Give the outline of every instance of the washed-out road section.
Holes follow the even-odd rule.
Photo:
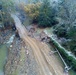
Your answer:
[[[39,72],[39,75],[67,75],[63,72],[63,68],[61,64],[58,60],[56,56],[54,55],[50,56],[49,53],[50,49],[51,50],[48,45],[35,39],[36,38],[32,38],[28,36],[28,33],[25,27],[22,25],[20,20],[15,14],[11,14],[12,18],[14,19],[15,25],[18,31],[20,38],[25,42],[23,43],[27,43],[27,46],[28,44],[33,51],[34,55],[34,56],[38,66],[38,68],[37,68]]]

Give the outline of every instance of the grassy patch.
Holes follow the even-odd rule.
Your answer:
[[[69,74],[72,75],[76,75],[76,72],[72,70],[70,70]]]
[[[5,60],[7,53],[7,49],[5,45],[1,45],[0,48],[0,70],[3,71],[3,67],[5,62]]]
[[[14,70],[16,71],[11,75],[18,75],[18,70]]]
[[[27,18],[23,23],[23,25],[27,26],[31,24],[31,18],[30,20],[27,16]]]
[[[53,34],[53,28],[51,27],[49,28],[45,28],[45,29],[48,33]]]

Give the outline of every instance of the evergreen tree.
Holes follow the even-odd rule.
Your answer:
[[[52,10],[52,6],[51,8],[49,0],[44,0],[40,8],[39,13],[38,19],[39,27],[49,27],[56,24],[55,16],[55,12],[53,8]]]

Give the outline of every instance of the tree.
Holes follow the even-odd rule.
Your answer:
[[[2,11],[8,11],[8,12],[12,10],[13,10],[14,6],[14,4],[13,0],[0,0],[0,4],[2,5]]]
[[[69,26],[73,25],[76,20],[76,0],[60,0],[62,1],[59,6],[59,10],[58,14],[59,12],[58,16],[61,17],[64,21],[64,22],[67,26],[67,28],[69,24]]]
[[[47,1],[48,0],[44,0],[42,3],[41,8],[40,6],[39,12],[38,21],[39,27],[49,27],[56,24],[57,22],[55,18],[55,13],[54,8],[53,10],[50,4],[49,0]]]
[[[13,10],[14,6],[14,4],[12,0],[7,0],[9,1],[5,0],[1,0],[0,3],[1,8],[0,12],[0,16],[2,23],[2,27],[4,28],[9,26],[7,25],[10,25],[12,21],[11,20],[10,14],[8,14],[12,11],[10,10]]]
[[[73,33],[73,29],[75,30],[74,28],[76,26],[76,0],[60,0],[63,1],[59,5],[58,17],[61,18],[59,26],[60,28],[57,28],[62,30],[62,29],[65,29],[66,32],[67,33],[67,36],[71,36],[73,38],[75,35],[71,34],[71,33]],[[60,31],[57,30],[58,32],[61,33]],[[63,26],[64,25],[64,26]],[[62,28],[62,29],[61,28]],[[71,34],[71,35],[70,34]],[[73,35],[73,36],[72,35]]]
[[[67,35],[70,40],[71,38],[71,41],[68,41],[68,44],[72,52],[76,55],[76,26],[70,26],[72,27],[68,30]]]
[[[25,6],[23,6],[24,10],[29,17],[33,19],[33,20],[37,18],[39,14],[39,10],[41,3],[37,3],[33,4],[28,4]]]
[[[33,23],[38,23],[38,26],[41,27],[49,27],[56,24],[57,22],[55,18],[55,11],[50,4],[49,0],[48,1],[46,0],[41,1],[43,2],[39,2],[36,0],[36,2],[31,4],[26,4],[28,5],[24,6],[24,10],[28,15],[31,19],[32,17]]]

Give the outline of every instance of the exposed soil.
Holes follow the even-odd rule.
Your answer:
[[[23,27],[20,21],[17,16],[13,15],[11,16],[14,18],[16,27],[19,33],[20,37],[23,41],[23,43],[21,40],[20,44],[21,42],[21,48],[19,44],[18,47],[20,47],[20,49],[17,50],[19,51],[18,62],[16,58],[17,56],[18,55],[14,53],[17,53],[17,51],[15,47],[12,47],[12,49],[15,48],[11,56],[11,53],[8,54],[10,55],[6,65],[5,74],[8,75],[68,75],[63,72],[64,71],[62,66],[61,63],[60,63],[55,55],[50,56],[49,53],[50,49],[51,50],[46,43],[41,42],[38,40],[30,37],[29,34],[29,33],[24,26]],[[11,66],[8,66],[9,65]]]
[[[36,71],[37,65],[36,67],[37,64],[34,58],[31,48],[28,46],[27,48],[23,41],[15,37],[14,41],[12,45],[12,48],[9,49],[9,53],[7,62],[5,68],[5,75],[37,75],[37,69]],[[27,50],[31,51],[30,52],[28,55]]]

